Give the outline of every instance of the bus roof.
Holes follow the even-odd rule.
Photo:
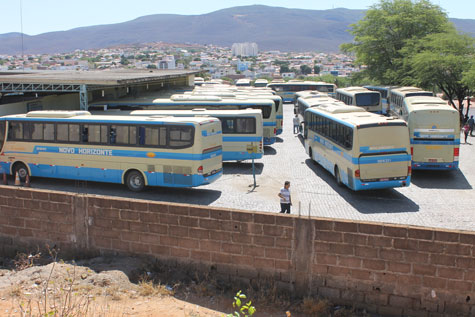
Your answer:
[[[354,95],[356,93],[365,92],[363,93],[368,93],[379,94],[379,92],[370,90],[364,87],[355,86],[351,86],[353,87],[339,88],[336,91],[336,92],[350,94],[350,95]]]
[[[298,101],[301,103],[305,104],[306,106],[311,107],[317,106],[322,104],[331,103],[341,106],[343,105],[347,106],[344,103],[328,96],[324,97],[314,98],[307,98],[299,97]]]
[[[414,92],[429,93],[433,93],[431,92],[422,90],[422,89],[417,87],[413,87],[407,86],[409,87],[402,87],[391,89],[390,88],[390,93],[397,93],[404,96],[408,93]]]
[[[315,90],[303,90],[305,91],[300,91],[295,93],[296,97],[298,98],[300,97],[304,99],[310,98],[327,97],[328,97],[328,94]]]
[[[331,104],[329,105],[324,105],[310,108],[305,111],[308,111],[318,113],[329,116],[337,120],[345,122],[350,125],[356,126],[369,125],[378,125],[393,124],[407,126],[406,122],[400,119],[393,117],[388,117],[368,112],[363,109],[359,107],[353,106],[336,106]]]
[[[175,95],[168,99],[155,99],[151,105],[164,104],[178,104],[176,105],[185,104],[221,104],[234,105],[232,104],[241,105],[262,105],[266,106],[270,105],[274,105],[274,101],[272,99],[268,98],[257,99],[253,98],[223,98],[215,96],[184,95]],[[175,96],[183,96],[181,97],[174,97]]]
[[[274,82],[274,81],[268,84],[268,86],[274,85],[329,85],[333,86],[334,84],[324,82],[308,81],[294,80],[290,80],[287,82]]]
[[[177,116],[190,117],[202,115],[203,116],[240,116],[258,116],[262,117],[262,113],[261,110],[255,109],[231,110],[216,110],[210,109],[197,108],[190,110],[135,110],[129,113],[133,116],[154,116],[158,115],[167,116]]]
[[[146,117],[134,117],[132,118],[128,116],[118,115],[99,115],[83,114],[68,116],[64,116],[65,111],[34,111],[34,114],[31,113],[12,115],[1,117],[5,120],[13,119],[37,121],[65,121],[69,122],[73,121],[82,122],[111,122],[109,121],[118,122],[147,122],[173,124],[187,123],[198,124],[204,124],[204,123],[216,121],[216,118],[204,117],[184,117],[178,118],[171,116],[159,118],[161,119]]]
[[[428,96],[415,96],[413,97],[408,97],[404,99],[404,103],[405,103],[407,107],[409,112],[413,111],[424,110],[441,110],[458,112],[452,106],[448,105],[446,101],[438,97]]]

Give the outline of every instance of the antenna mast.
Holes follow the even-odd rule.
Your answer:
[[[22,69],[24,72],[24,62],[25,64],[24,57],[24,40],[23,27],[22,10],[22,0],[20,0],[20,13],[21,31],[21,40],[22,58]]]

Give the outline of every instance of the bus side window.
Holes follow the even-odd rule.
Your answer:
[[[115,144],[116,142],[117,134],[116,129],[115,127],[111,127],[110,130],[109,143],[111,144]]]
[[[145,127],[140,127],[138,128],[139,132],[139,145],[145,145]]]
[[[88,129],[89,131],[88,127],[83,127],[82,129],[81,136],[81,140],[82,142],[86,142],[87,144],[88,140]]]

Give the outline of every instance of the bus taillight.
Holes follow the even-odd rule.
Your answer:
[[[356,172],[353,174],[355,174],[355,178],[360,178],[360,170],[358,169],[354,171]]]
[[[454,161],[459,161],[459,149],[460,148],[456,147],[454,149]]]
[[[262,138],[260,142],[259,143],[259,147],[261,153],[263,149],[263,143]]]
[[[283,120],[281,120],[281,125],[283,128]]]
[[[274,129],[274,135],[278,134],[277,133],[277,129],[275,127]]]
[[[197,173],[201,175],[203,174],[203,166],[199,166],[197,170]]]
[[[411,147],[411,156],[413,156],[413,147]]]
[[[411,175],[412,171],[412,167],[410,164],[408,167],[408,176]]]

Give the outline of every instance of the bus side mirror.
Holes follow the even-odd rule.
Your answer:
[[[298,109],[294,108],[294,114],[297,114],[297,110]]]

